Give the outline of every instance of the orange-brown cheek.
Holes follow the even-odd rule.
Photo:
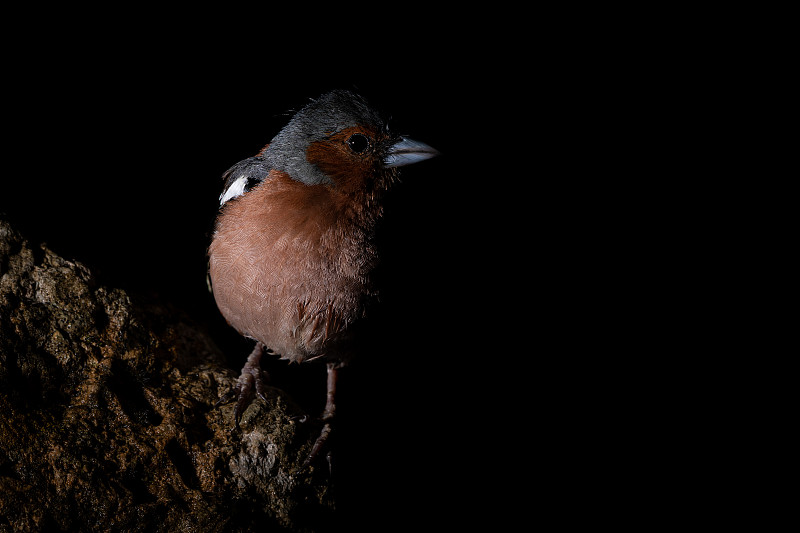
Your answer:
[[[306,154],[307,160],[332,179],[337,187],[347,190],[351,190],[363,186],[364,182],[369,176],[371,168],[367,159],[355,156],[349,150],[343,139],[349,137],[346,129],[335,136],[324,141],[318,141],[311,144],[308,148]]]
[[[306,154],[307,160],[336,182],[339,176],[347,173],[349,164],[345,159],[343,153],[327,141],[318,141],[311,144],[308,148]]]

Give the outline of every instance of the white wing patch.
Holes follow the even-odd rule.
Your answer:
[[[239,196],[243,194],[248,181],[248,176],[242,175],[233,182],[220,196],[220,206],[226,202],[231,199]]]

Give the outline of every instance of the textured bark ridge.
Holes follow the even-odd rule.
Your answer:
[[[295,422],[303,413],[277,389],[268,388],[269,405],[257,400],[244,414],[240,431],[232,431],[232,405],[212,410],[213,403],[235,383],[236,374],[226,367],[218,347],[186,318],[162,306],[136,304],[125,291],[99,286],[85,266],[63,259],[44,246],[34,248],[6,222],[0,219],[0,531],[104,530],[169,531],[318,531],[331,517],[334,506],[326,467],[299,470],[319,428]]]

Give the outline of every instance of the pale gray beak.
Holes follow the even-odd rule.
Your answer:
[[[402,136],[399,141],[390,147],[387,155],[384,160],[384,167],[395,167],[407,165],[419,162],[439,155],[438,151],[426,144]]]

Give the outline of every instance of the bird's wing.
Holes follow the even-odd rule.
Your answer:
[[[270,165],[260,156],[255,156],[239,162],[226,171],[223,175],[225,182],[223,190],[219,197],[221,206],[228,201],[245,193],[260,183],[265,180],[271,169]]]

